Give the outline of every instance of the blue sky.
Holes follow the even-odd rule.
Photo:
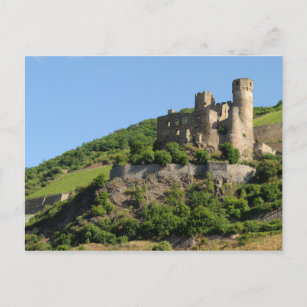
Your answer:
[[[214,95],[216,102],[232,100],[232,80],[239,78],[251,78],[254,82],[254,106],[273,106],[282,98],[282,57],[277,57],[25,57],[25,85],[26,131],[26,166],[31,167],[65,152],[93,139],[102,137],[114,131],[139,122],[145,119],[152,118],[166,114],[168,109],[180,110],[185,107],[194,107],[194,94],[201,91],[210,90]]]

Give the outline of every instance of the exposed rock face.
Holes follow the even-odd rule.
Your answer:
[[[182,177],[193,178],[191,177],[200,178],[204,178],[207,171],[209,171],[212,175],[213,179],[221,179],[225,182],[238,183],[248,182],[255,174],[255,169],[249,166],[236,164],[231,165],[227,163],[215,162],[209,162],[205,165],[196,165],[188,164],[184,166],[173,164],[163,167],[155,164],[151,165],[124,165],[115,167],[111,170],[110,177],[111,180],[115,178],[130,179],[144,179],[150,175],[154,175],[158,178],[162,177],[171,178],[175,180],[181,181]]]
[[[169,190],[175,183],[181,189],[186,190],[191,183],[197,183],[199,180],[193,177],[181,176],[183,177],[175,177],[165,176],[162,174],[151,174],[143,178],[121,178],[117,177],[110,181],[104,189],[109,193],[111,202],[118,206],[124,207],[128,207],[134,203],[130,201],[130,197],[127,192],[133,188],[134,186],[139,187],[146,185],[145,197],[148,202],[151,202],[155,200],[162,201],[166,195],[166,191]]]

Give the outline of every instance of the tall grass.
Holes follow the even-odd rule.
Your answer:
[[[71,192],[75,190],[77,186],[86,186],[96,177],[101,174],[105,174],[109,178],[110,171],[112,166],[104,166],[104,167],[74,172],[66,174],[56,180],[52,181],[46,186],[26,197],[26,199],[61,193]]]

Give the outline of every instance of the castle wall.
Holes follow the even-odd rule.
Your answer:
[[[29,199],[25,201],[25,214],[33,214],[39,211],[42,211],[43,209],[46,205],[51,205],[56,202],[65,200],[69,197],[71,193],[63,193],[59,194],[51,195],[37,198]]]
[[[171,164],[165,167],[162,167],[158,165],[123,165],[115,167],[111,170],[110,177],[110,181],[117,177],[122,178],[131,178],[135,179],[139,178],[144,178],[148,175],[156,174],[157,176],[174,177],[179,177],[183,176],[203,178],[208,170],[212,175],[213,179],[219,178],[226,182],[238,183],[247,182],[255,175],[255,169],[249,166],[235,164],[230,166],[228,163],[216,162],[209,162],[205,165],[194,165],[190,164],[182,166],[181,165]]]

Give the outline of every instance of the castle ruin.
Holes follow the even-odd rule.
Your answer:
[[[242,158],[252,158],[254,142],[253,121],[253,80],[246,78],[242,78],[232,81],[233,102],[229,101],[216,104],[212,93],[204,91],[195,95],[195,110],[191,113],[176,112],[173,110],[168,110],[168,115],[159,117],[157,123],[157,138],[163,147],[169,142],[176,142],[182,145],[189,143],[208,150],[212,152],[216,150],[220,144],[227,142],[231,142],[235,148],[239,149]]]

